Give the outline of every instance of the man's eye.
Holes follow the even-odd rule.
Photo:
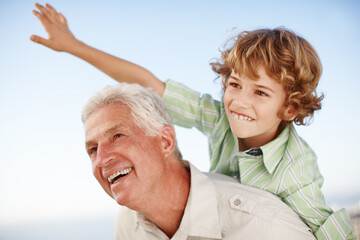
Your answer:
[[[92,154],[97,152],[97,147],[91,147],[93,148],[89,148],[87,151],[89,156],[93,155]]]
[[[261,91],[256,91],[255,93],[260,96],[269,96],[267,94]]]
[[[117,139],[123,136],[123,134],[115,134],[113,138],[116,139]]]

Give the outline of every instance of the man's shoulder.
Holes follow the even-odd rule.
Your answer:
[[[244,229],[240,226],[246,225],[249,232],[251,232],[253,239],[260,239],[259,236],[263,234],[273,237],[270,239],[287,239],[291,236],[295,239],[315,239],[309,229],[295,212],[289,207],[277,196],[269,192],[249,186],[241,184],[234,178],[217,173],[205,173],[213,184],[217,195],[220,212],[220,219],[230,220],[230,226],[223,226],[230,232],[237,232],[236,229]],[[263,228],[263,233],[258,234],[256,229]]]
[[[271,221],[275,219],[279,219],[286,215],[291,214],[294,218],[298,218],[296,214],[277,196],[271,193],[264,190],[241,184],[238,180],[228,176],[217,173],[205,173],[213,183],[217,194],[219,199],[222,199],[222,203],[230,207],[229,209],[232,211],[243,211],[251,214],[255,217],[261,218],[266,221]]]
[[[269,201],[281,202],[282,203],[281,199],[277,196],[267,191],[243,184],[240,183],[238,179],[223,174],[217,173],[204,173],[213,183],[218,194],[232,195],[233,194],[240,194],[244,196],[249,198],[264,199],[269,199]]]

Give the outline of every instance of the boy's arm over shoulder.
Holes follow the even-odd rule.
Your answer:
[[[56,51],[66,52],[82,59],[100,70],[115,80],[119,82],[137,83],[145,87],[150,87],[161,96],[162,96],[165,87],[164,83],[157,78],[148,70],[140,66],[135,64],[111,55],[90,46],[76,39],[70,30],[67,21],[63,15],[55,10],[51,5],[47,4],[44,6],[37,4],[35,5],[39,11],[33,10],[34,15],[38,18],[48,35],[48,39],[46,39],[37,35],[32,35],[29,39],[37,43],[45,46]]]
[[[301,188],[284,198],[283,201],[291,207],[304,221],[313,231],[314,234],[317,239],[355,239],[352,233],[352,224],[350,218],[345,209],[335,212],[324,203],[321,191],[316,182],[315,182]]]
[[[321,189],[323,182],[323,178],[319,171],[316,161],[316,155],[311,151],[298,158],[286,174],[284,180],[287,183],[283,192],[279,195],[287,205],[289,205],[304,221],[312,230],[317,239],[355,239],[352,233],[352,223],[345,209],[335,212],[327,206]]]

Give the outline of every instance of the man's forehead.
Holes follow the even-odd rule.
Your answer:
[[[102,135],[106,135],[115,131],[128,131],[132,129],[133,127],[134,126],[125,123],[119,122],[102,122],[101,124],[92,126],[92,127],[85,128],[85,132],[86,136],[91,135],[96,133],[100,133]]]
[[[129,134],[129,132],[133,129],[131,126],[119,123],[120,124],[112,125],[107,125],[94,126],[96,127],[90,129],[86,129],[85,135],[85,139],[86,145],[90,145],[95,143],[99,137],[106,137],[115,133]]]
[[[124,109],[120,110],[121,109],[114,109],[114,106],[110,107],[107,107],[99,109],[91,114],[87,120],[84,125],[86,136],[92,132],[96,132],[104,134],[117,129],[122,130],[126,130],[131,129],[134,125],[132,118],[130,113]]]
[[[93,124],[97,125],[101,124],[104,121],[113,121],[122,122],[128,119],[131,115],[131,111],[128,106],[125,105],[121,103],[111,103],[113,104],[108,104],[100,107],[94,110],[89,116],[84,124],[85,129],[86,128],[91,128]]]

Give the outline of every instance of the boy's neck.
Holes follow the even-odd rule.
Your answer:
[[[238,150],[241,152],[254,148],[259,148],[270,142],[278,137],[283,130],[284,130],[287,125],[286,123],[281,123],[278,128],[276,132],[274,134],[263,136],[258,136],[247,138],[238,138]]]

